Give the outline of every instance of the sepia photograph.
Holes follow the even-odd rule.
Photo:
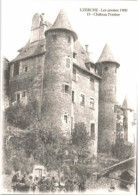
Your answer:
[[[55,0],[2,0],[1,5],[1,80],[1,143],[1,171],[0,194],[68,194],[126,194],[137,195],[136,155],[137,133],[137,111],[136,107],[137,103],[138,63],[137,53],[138,49],[138,27],[137,23],[138,19],[138,1],[123,1]]]

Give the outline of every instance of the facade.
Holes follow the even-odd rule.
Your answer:
[[[97,153],[97,144],[99,144],[99,150],[103,143],[107,141],[111,144],[115,142],[116,132],[116,114],[114,111],[114,106],[116,103],[116,83],[117,69],[119,65],[113,57],[108,45],[106,45],[98,62],[93,64],[89,52],[82,47],[78,40],[78,36],[71,26],[65,12],[62,9],[53,25],[43,19],[43,15],[35,14],[32,20],[32,25],[30,38],[27,44],[19,50],[19,55],[9,63],[10,70],[9,89],[9,96],[10,106],[11,106],[17,103],[22,103],[25,105],[34,100],[37,100],[39,104],[39,113],[41,114],[43,108],[45,115],[45,121],[46,125],[50,125],[52,127],[59,127],[66,134],[70,134],[76,123],[82,122],[85,123],[87,129],[92,139],[91,143],[92,152],[95,156]]]

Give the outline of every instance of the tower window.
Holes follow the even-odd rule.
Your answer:
[[[94,90],[94,80],[91,76],[90,79],[90,89]]]
[[[56,41],[57,39],[57,35],[52,35],[53,40]]]
[[[91,123],[91,130],[90,135],[93,140],[95,140],[95,124],[93,123]]]
[[[108,71],[108,67],[105,67],[105,71]]]
[[[66,124],[68,122],[68,118],[66,113],[64,116],[64,120]]]
[[[80,105],[84,106],[85,104],[85,95],[83,94],[81,94],[81,98]]]
[[[94,99],[92,98],[90,98],[90,108],[94,109]]]
[[[73,80],[76,81],[76,72],[77,72],[75,68],[73,68]]]
[[[75,91],[72,91],[72,102],[75,102]]]
[[[69,93],[69,85],[65,84],[65,93]]]
[[[66,67],[69,68],[70,68],[70,65],[71,61],[69,57],[66,57]]]
[[[19,75],[20,65],[19,61],[18,63],[17,61],[14,65],[14,76]]]
[[[26,65],[25,70],[25,72],[28,72],[28,67]]]

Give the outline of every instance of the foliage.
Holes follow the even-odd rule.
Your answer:
[[[121,138],[118,142],[115,143],[117,144],[112,145],[112,152],[113,156],[117,157],[118,158],[121,160],[123,160],[131,157],[134,156],[134,146],[133,144],[129,144],[125,143],[124,142]]]
[[[78,148],[80,149],[84,149],[89,145],[90,137],[87,131],[84,123],[77,123],[76,122],[75,127],[72,133],[72,144]]]
[[[36,101],[34,101],[30,103],[25,106],[21,104],[18,104],[18,103],[14,105],[13,106],[6,109],[5,113],[7,120],[7,122],[11,125],[15,127],[17,127],[21,129],[26,129],[29,125],[33,123],[34,120],[38,120],[38,114],[37,110],[38,106],[38,102]]]

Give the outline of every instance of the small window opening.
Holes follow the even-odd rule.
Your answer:
[[[26,73],[28,71],[28,67],[26,65],[25,70]]]
[[[14,76],[19,75],[20,65],[19,61],[18,63],[17,61],[14,65]]]
[[[94,99],[92,98],[90,98],[90,108],[94,109]]]
[[[95,137],[95,124],[93,123],[91,123],[91,137],[94,141]]]
[[[72,91],[72,102],[75,102],[75,93],[76,92]]]
[[[80,105],[84,106],[85,104],[85,95],[83,94],[81,94],[81,98]]]
[[[65,93],[69,93],[69,85],[65,84]]]
[[[77,55],[74,51],[73,53],[73,58],[76,58],[76,54]]]
[[[66,57],[66,67],[69,68],[70,68],[70,63],[71,61],[69,57]]]
[[[68,121],[68,118],[66,114],[65,113],[64,118],[65,123],[69,122]]]
[[[76,81],[76,70],[77,69],[73,68],[73,80]]]
[[[20,94],[17,94],[17,103],[21,102],[20,101]]]

